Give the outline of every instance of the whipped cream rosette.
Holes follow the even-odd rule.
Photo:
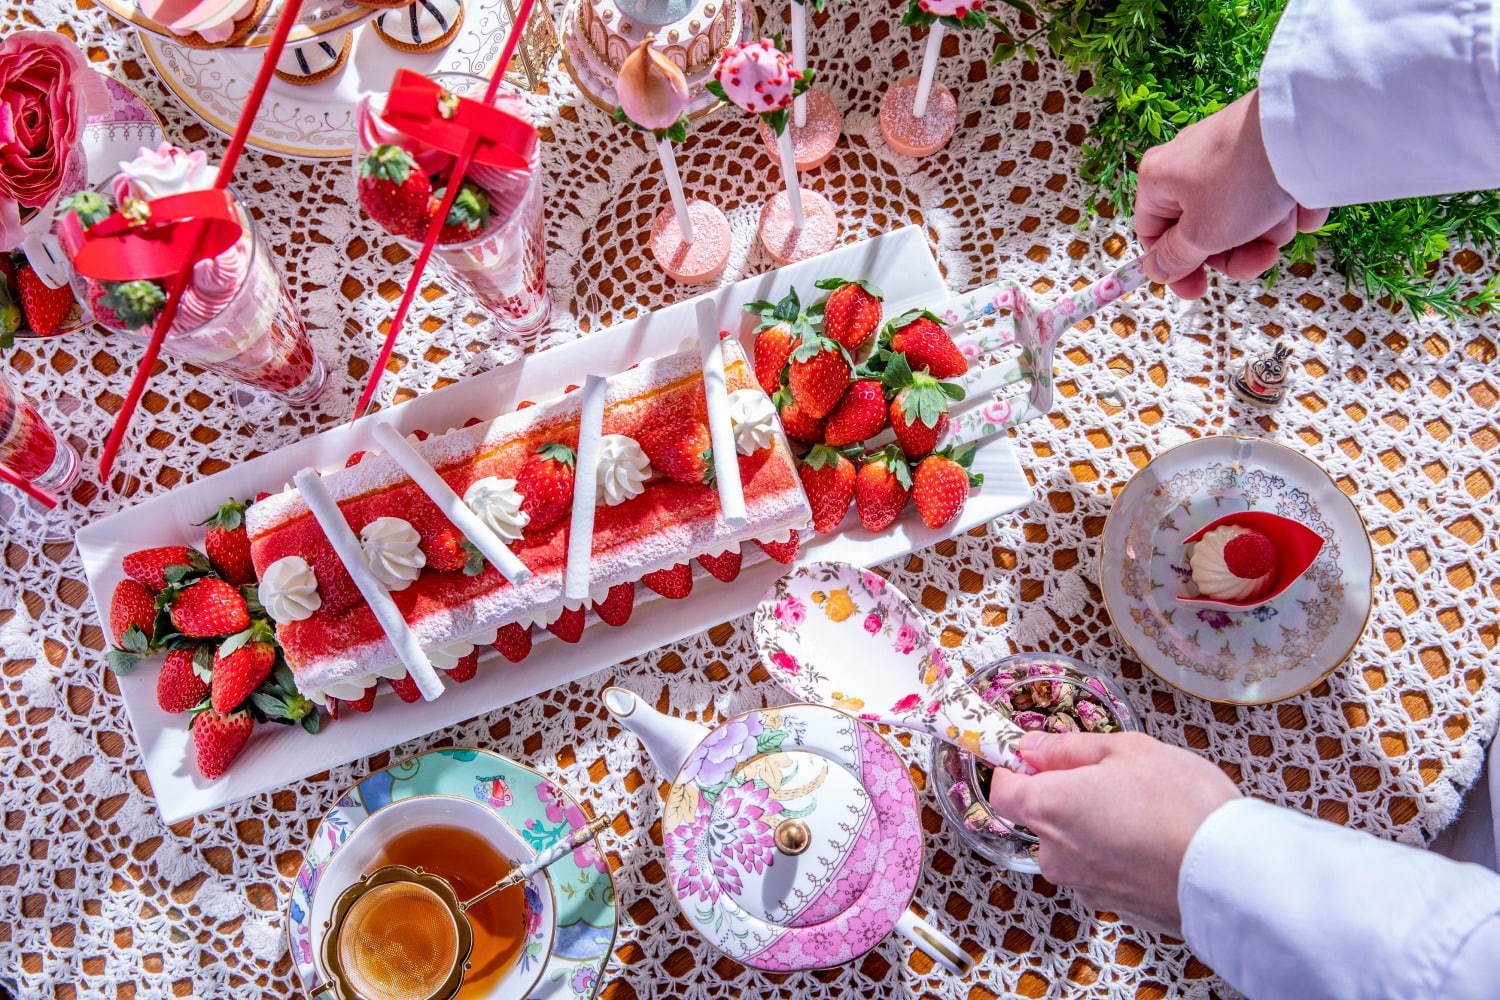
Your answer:
[[[1305,524],[1272,512],[1249,510],[1228,514],[1211,521],[1183,540],[1189,573],[1189,592],[1178,597],[1179,601],[1225,611],[1249,610],[1271,601],[1288,591],[1311,567],[1324,546],[1324,538]]]

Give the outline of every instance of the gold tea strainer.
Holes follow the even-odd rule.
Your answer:
[[[532,876],[595,838],[609,824],[605,818],[595,818],[470,899],[460,900],[452,884],[439,875],[401,865],[383,866],[344,889],[336,899],[322,937],[320,966],[328,981],[312,994],[315,998],[332,997],[342,1000],[449,1000],[462,986],[475,936],[466,911],[496,892],[528,881]]]

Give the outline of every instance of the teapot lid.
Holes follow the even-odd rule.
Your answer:
[[[870,727],[836,710],[810,704],[755,711],[733,718],[705,737],[684,762],[668,795],[664,825],[670,884],[690,921],[723,951],[753,967],[777,970],[819,968],[845,963],[872,947],[892,929],[909,902],[921,865],[920,830],[914,791],[902,761]]]

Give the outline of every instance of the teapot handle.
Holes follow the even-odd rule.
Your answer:
[[[952,939],[908,908],[902,914],[895,928],[915,946],[930,956],[955,976],[967,976],[974,966],[974,960]]]

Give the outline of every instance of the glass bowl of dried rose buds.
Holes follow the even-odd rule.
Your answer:
[[[967,682],[989,702],[1005,709],[1022,730],[1107,733],[1140,730],[1140,721],[1118,684],[1085,663],[1063,654],[1023,653],[1004,658],[972,673]],[[946,742],[933,741],[932,773],[937,776],[940,809],[961,840],[979,855],[1008,869],[1039,874],[1037,836],[1023,825],[1006,820],[991,809],[988,802],[991,768],[986,763]]]

